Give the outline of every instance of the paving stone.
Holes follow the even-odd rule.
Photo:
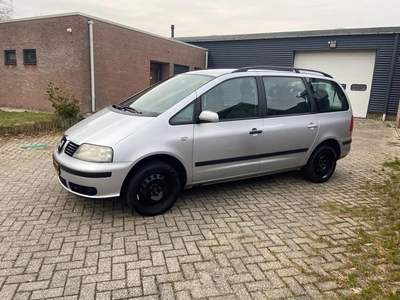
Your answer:
[[[125,287],[126,285],[126,281],[124,280],[113,280],[109,281],[97,282],[97,288],[95,288],[99,291],[111,291],[115,289],[120,289]]]
[[[25,282],[20,284],[18,288],[18,291],[31,291],[45,289],[49,286],[49,281],[47,280],[43,280],[45,281],[41,281]]]
[[[282,278],[282,279],[286,284],[292,293],[296,296],[297,296],[305,294],[305,291],[297,281],[292,277],[284,277],[286,278]]]
[[[130,287],[141,286],[142,282],[141,281],[140,270],[136,269],[132,270],[127,270],[127,276],[126,280],[127,282],[127,286]]]
[[[80,290],[82,278],[80,277],[70,277],[69,279],[68,277],[64,288],[64,296],[73,295],[78,295]]]
[[[36,290],[32,292],[31,299],[39,299],[54,298],[63,296],[64,288],[60,287],[60,288],[47,289],[41,290]]]
[[[319,289],[323,291],[327,291],[335,289],[338,287],[337,283],[333,281],[328,281],[326,282],[321,282],[316,284],[316,285]]]
[[[143,292],[143,296],[144,295],[158,294],[157,284],[156,283],[155,276],[145,276],[147,277],[142,277]]]
[[[18,287],[18,285],[16,284],[11,284],[7,285],[3,285],[3,286],[0,291],[0,299],[2,299],[6,300],[10,299],[10,300],[14,298],[14,295]]]
[[[73,299],[311,299],[351,297],[351,291],[339,286],[335,280],[335,275],[347,262],[345,245],[355,239],[360,228],[369,229],[368,225],[360,219],[337,215],[323,209],[326,204],[351,206],[364,205],[379,205],[379,199],[371,193],[359,188],[368,181],[379,182],[387,178],[381,171],[383,162],[400,155],[400,143],[394,130],[381,122],[356,119],[351,153],[347,157],[339,161],[335,173],[329,181],[323,184],[313,184],[303,179],[299,172],[293,172],[184,190],[174,207],[163,215],[152,217],[143,217],[131,211],[129,207],[118,199],[91,200],[69,194],[60,187],[52,165],[52,150],[59,140],[59,135],[41,135],[29,137],[0,139],[0,202],[2,209],[0,213],[0,299],[37,299],[48,298]],[[23,150],[20,146],[35,143],[48,143],[49,147]]]

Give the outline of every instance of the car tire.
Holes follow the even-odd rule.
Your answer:
[[[179,175],[173,167],[166,163],[160,161],[156,161],[143,166],[132,174],[134,175],[129,180],[124,193],[125,198],[129,206],[138,213],[145,216],[152,216],[164,213],[172,207],[178,198],[181,187]]]
[[[314,150],[306,165],[302,170],[305,177],[309,180],[316,183],[320,183],[325,182],[330,179],[335,170],[336,166],[337,158],[336,153],[332,147],[325,145],[323,145]]]

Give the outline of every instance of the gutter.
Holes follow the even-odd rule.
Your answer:
[[[387,87],[385,96],[385,100],[383,114],[382,121],[386,121],[387,112],[390,99],[390,94],[392,86],[396,61],[398,46],[399,48],[399,34],[398,32],[395,36],[394,44],[393,48],[391,64]]]
[[[93,114],[96,110],[96,107],[95,84],[94,63],[94,56],[93,37],[93,23],[94,23],[91,19],[89,22],[88,20],[89,30],[89,38],[90,58],[90,72],[91,92],[91,111]]]

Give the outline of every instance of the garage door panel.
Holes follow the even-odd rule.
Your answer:
[[[341,83],[346,85],[346,91],[349,97],[353,110],[354,117],[366,117],[371,92],[371,88],[376,56],[376,51],[369,50],[365,51],[351,51],[333,50],[331,51],[318,51],[296,52],[294,66],[298,68],[314,69],[328,73]],[[351,84],[365,84],[367,88],[365,91],[351,91]]]

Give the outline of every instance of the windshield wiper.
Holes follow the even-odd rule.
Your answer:
[[[133,113],[142,114],[142,112],[138,111],[135,109],[128,106],[126,106],[114,105],[116,104],[112,105],[112,107],[117,109],[120,110],[128,111]]]
[[[126,111],[133,112],[133,113],[142,114],[142,112],[138,111],[135,109],[131,107],[127,106],[125,107],[123,107]]]

